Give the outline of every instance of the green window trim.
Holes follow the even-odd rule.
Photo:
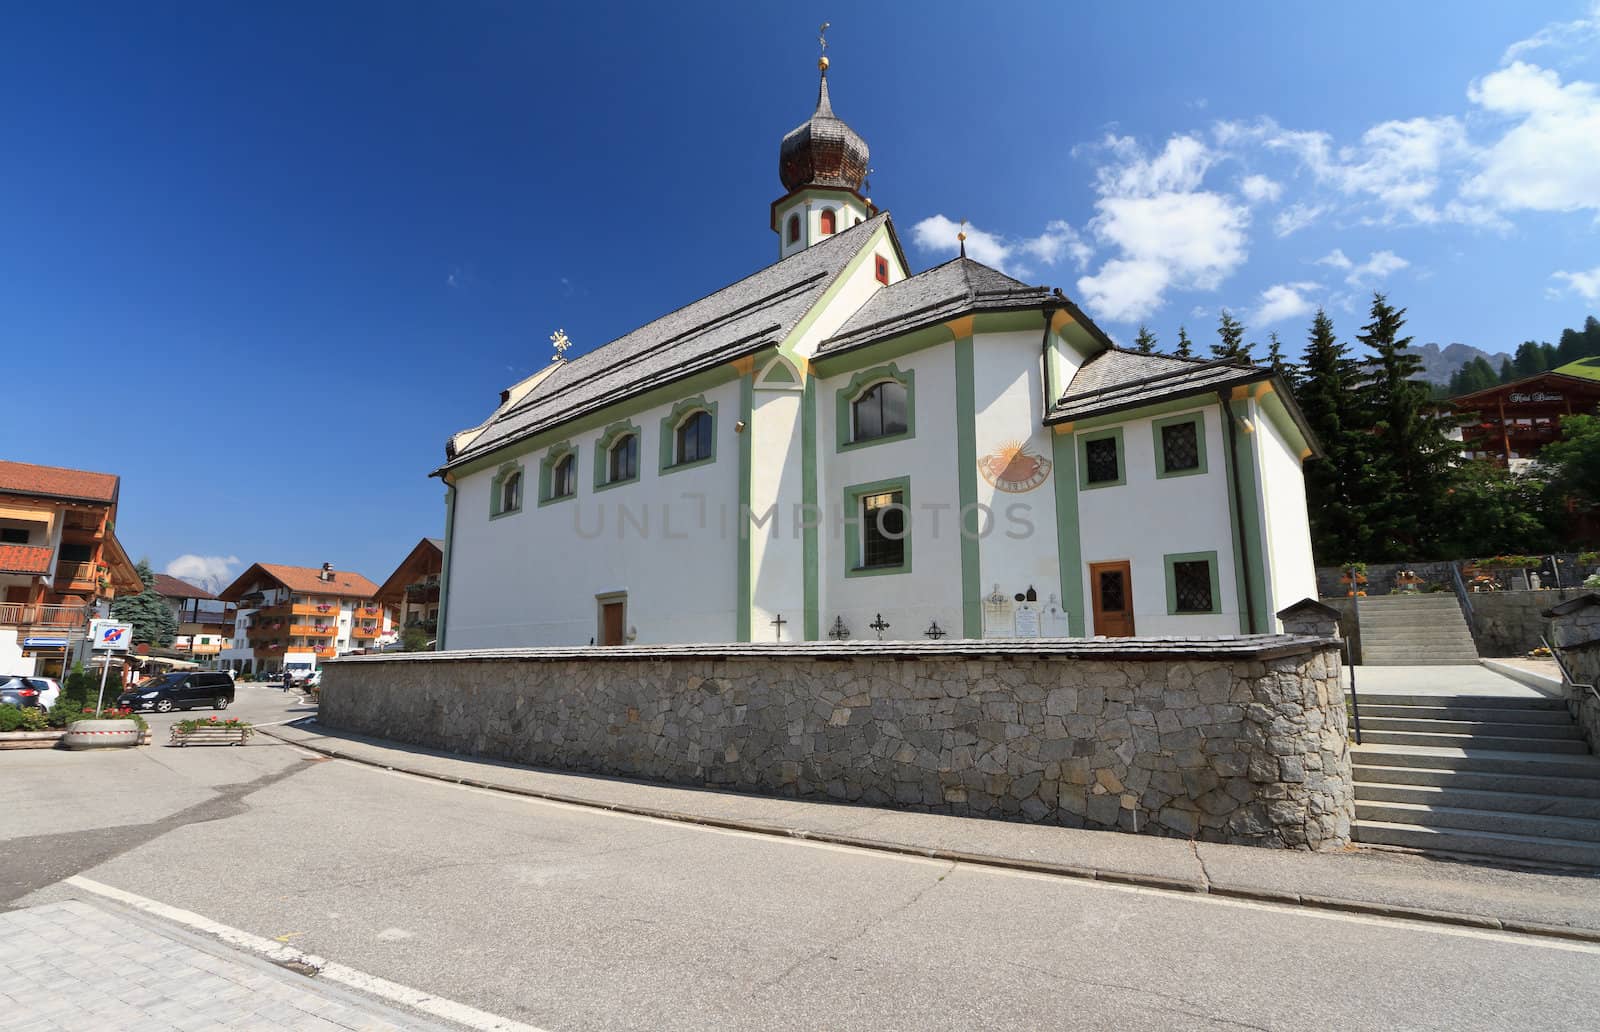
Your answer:
[[[715,400],[708,402],[703,394],[678,402],[661,420],[659,450],[659,471],[662,475],[707,465],[716,462],[718,426],[717,414],[718,404]],[[711,455],[687,462],[676,462],[677,430],[687,418],[698,412],[706,412],[712,420]]]
[[[907,574],[912,571],[912,544],[914,527],[911,513],[912,501],[909,475],[848,486],[843,489],[844,541],[844,574],[847,578]],[[903,562],[895,566],[863,567],[858,565],[861,558],[861,500],[864,496],[896,490],[902,493],[901,505],[905,511]]]
[[[527,485],[524,466],[520,463],[514,461],[501,464],[491,481],[490,520],[514,515],[522,511],[526,496]],[[518,493],[519,504],[514,508],[502,509],[502,486],[514,474],[521,475],[522,479]]]
[[[1084,491],[1126,485],[1127,459],[1122,426],[1076,434],[1076,442],[1080,491]],[[1086,446],[1089,442],[1104,439],[1114,439],[1116,443],[1118,470],[1118,477],[1114,480],[1090,482],[1088,478],[1088,467]]]
[[[893,362],[856,372],[845,387],[836,390],[836,452],[841,452],[912,439],[916,436],[914,370],[901,371]],[[854,440],[853,405],[867,389],[879,383],[891,381],[899,383],[906,390],[906,430],[902,433],[880,436],[860,441]]]
[[[1216,615],[1222,613],[1220,589],[1218,555],[1216,551],[1165,554],[1163,560],[1168,615],[1178,616]],[[1179,610],[1174,565],[1181,562],[1206,561],[1209,569],[1212,608],[1206,611],[1194,610]]]
[[[1157,479],[1202,475],[1208,473],[1208,463],[1206,443],[1206,425],[1203,411],[1195,411],[1176,416],[1153,420],[1151,425]],[[1195,423],[1198,464],[1195,468],[1169,471],[1166,467],[1166,458],[1163,443],[1163,428],[1184,423]]]
[[[638,482],[640,474],[637,470],[634,476],[626,479],[612,481],[608,479],[610,454],[613,446],[626,434],[632,434],[639,440],[639,450],[642,457],[643,449],[642,431],[639,426],[627,419],[609,424],[602,432],[597,444],[594,468],[594,491],[600,491]]]
[[[567,442],[560,442],[549,449],[540,464],[539,495],[538,505],[541,507],[571,500],[576,498],[576,472],[578,460],[578,449]],[[553,476],[557,464],[568,456],[572,456],[574,460],[574,489],[569,495],[552,496]]]

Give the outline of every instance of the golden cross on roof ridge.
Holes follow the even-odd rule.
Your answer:
[[[572,345],[563,328],[559,328],[549,338],[555,349],[552,361],[564,361],[566,352]]]

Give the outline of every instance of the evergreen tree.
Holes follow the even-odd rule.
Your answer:
[[[136,566],[144,587],[138,595],[117,597],[110,605],[110,614],[115,620],[133,624],[132,644],[148,644],[159,647],[169,646],[176,636],[178,628],[177,618],[163,597],[155,592],[155,575],[147,559],[141,559]]]
[[[1178,344],[1174,353],[1177,357],[1184,358],[1191,358],[1193,355],[1192,343],[1187,336],[1185,327],[1180,325],[1178,332]]]
[[[1600,356],[1600,320],[1592,315],[1586,318],[1584,332],[1585,348],[1584,355],[1578,357]]]
[[[1138,332],[1134,342],[1135,348],[1138,352],[1145,354],[1153,353],[1156,349],[1157,343],[1157,337],[1144,324],[1140,324]]]
[[[1412,338],[1401,336],[1406,311],[1390,305],[1383,294],[1374,294],[1370,320],[1357,339],[1375,354],[1371,370],[1359,389],[1360,399],[1371,428],[1371,451],[1356,499],[1372,537],[1370,561],[1397,560],[1431,556],[1439,545],[1453,458],[1459,447],[1445,436],[1447,422],[1429,412],[1429,389],[1421,379],[1422,361],[1410,348]]]
[[[1269,334],[1269,344],[1267,356],[1268,364],[1273,371],[1288,378],[1292,376],[1292,371],[1286,361],[1282,350],[1280,338],[1275,330]]]
[[[1516,378],[1516,374],[1509,357],[1502,360],[1498,375],[1498,380],[1500,384],[1505,384],[1510,382]]]
[[[1548,367],[1545,355],[1539,344],[1530,340],[1522,343],[1518,348],[1512,360],[1516,378],[1530,377],[1546,371]]]
[[[1557,350],[1555,346],[1547,342],[1540,343],[1540,349],[1542,360],[1546,370],[1553,369],[1559,365]]]
[[[1337,340],[1331,318],[1320,308],[1313,319],[1294,394],[1324,452],[1323,457],[1305,463],[1305,478],[1313,548],[1318,563],[1331,564],[1365,560],[1368,543],[1367,526],[1353,503],[1364,467],[1367,436],[1358,403],[1359,366],[1346,345]]]
[[[1243,343],[1245,328],[1243,324],[1232,316],[1225,308],[1221,313],[1218,329],[1219,343],[1211,346],[1210,351],[1215,358],[1246,364],[1253,362],[1249,347]]]
[[[1588,415],[1572,415],[1561,419],[1562,439],[1548,443],[1541,449],[1539,462],[1549,470],[1549,486],[1555,498],[1564,509],[1568,503],[1580,508],[1600,506],[1600,417]]]
[[[1563,329],[1557,348],[1556,365],[1563,365],[1587,356],[1585,335],[1581,331],[1570,328]]]

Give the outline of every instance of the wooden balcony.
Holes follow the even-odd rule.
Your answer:
[[[95,562],[58,561],[55,572],[54,590],[60,593],[98,593],[101,574],[101,567]]]
[[[295,624],[288,627],[289,634],[302,637],[314,637],[331,638],[337,634],[337,626],[333,624],[315,625],[303,625]]]
[[[335,657],[337,653],[335,646],[313,646],[310,651],[319,658],[330,659]]]
[[[49,634],[57,634],[85,630],[93,612],[86,606],[43,605],[0,603],[0,626],[16,627],[24,631],[37,631]]]
[[[337,618],[341,607],[336,603],[300,603],[292,605],[292,614],[298,616],[319,616],[329,618]]]
[[[350,633],[351,639],[362,640],[369,640],[374,639],[382,634],[382,629],[379,627],[352,627]]]

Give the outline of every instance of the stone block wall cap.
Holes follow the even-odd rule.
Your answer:
[[[1592,606],[1600,606],[1600,593],[1590,592],[1557,604],[1543,611],[1541,615],[1547,618],[1552,618],[1569,615]]]
[[[656,645],[541,647],[459,650],[440,652],[392,653],[340,657],[327,665],[465,660],[603,661],[664,661],[694,659],[807,659],[811,660],[885,658],[969,660],[978,659],[1069,658],[1106,661],[1264,660],[1309,653],[1325,647],[1338,647],[1338,640],[1318,634],[1290,634],[1178,637],[991,639],[947,639],[939,641],[866,641],[660,644]]]
[[[1336,621],[1340,615],[1340,611],[1315,599],[1305,598],[1279,611],[1276,615],[1279,619],[1287,619],[1295,615],[1320,616]]]

